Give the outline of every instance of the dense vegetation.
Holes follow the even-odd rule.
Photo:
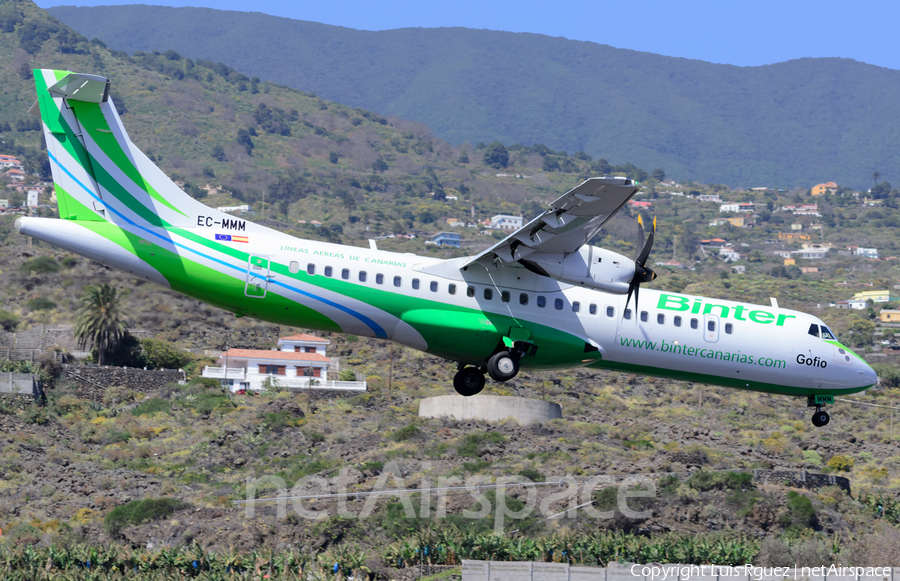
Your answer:
[[[621,163],[630,161],[646,167],[664,167],[674,178],[698,177],[735,186],[809,186],[829,180],[854,187],[864,186],[873,170],[894,171],[900,164],[900,116],[894,96],[900,91],[900,72],[843,59],[803,59],[761,67],[736,67],[668,57],[539,35],[453,28],[362,31],[253,13],[134,5],[117,7],[55,7],[50,12],[89,38],[98,37],[111,47],[129,52],[173,49],[186,56],[222,61],[248,75],[310,91],[342,103],[421,122],[452,143],[487,141],[545,143],[555,149],[585,152]],[[758,37],[734,39],[744,43],[766,42]]]

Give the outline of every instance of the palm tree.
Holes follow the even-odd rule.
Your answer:
[[[74,334],[82,348],[90,347],[98,349],[98,363],[104,366],[106,353],[115,350],[127,333],[127,326],[122,308],[122,297],[110,284],[86,286],[81,301],[81,306],[77,312]]]

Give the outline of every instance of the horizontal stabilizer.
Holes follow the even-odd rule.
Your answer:
[[[106,78],[101,76],[81,73],[71,73],[47,89],[55,97],[62,97],[71,100],[92,103],[106,102],[108,98],[110,81]]]

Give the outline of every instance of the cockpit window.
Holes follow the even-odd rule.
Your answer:
[[[808,334],[813,336],[815,337],[819,337],[819,326],[816,324],[811,324],[809,328]]]
[[[832,340],[836,341],[837,340],[833,333],[826,327],[825,326],[821,326],[821,338],[827,340]]]

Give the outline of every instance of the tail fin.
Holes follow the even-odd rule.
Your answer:
[[[40,111],[61,218],[82,221],[136,222],[159,227],[178,226],[187,227],[192,225],[189,216],[204,212],[206,207],[186,194],[131,142],[109,95],[110,80],[100,76],[37,68],[34,73]]]

